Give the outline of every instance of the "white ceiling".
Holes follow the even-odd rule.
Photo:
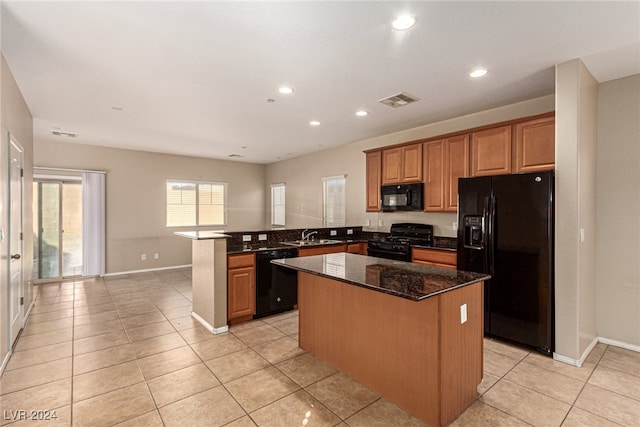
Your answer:
[[[554,64],[580,57],[600,83],[640,72],[640,2],[481,2],[325,2],[28,2],[2,1],[2,50],[34,118],[34,137],[40,141],[62,141],[213,158],[227,158],[232,154],[242,155],[241,162],[270,163],[343,144],[552,93],[554,89]],[[420,101],[396,110],[376,101],[403,91],[419,97]],[[404,11],[417,17],[417,26],[406,32],[393,31],[389,25],[393,17]],[[484,79],[473,81],[465,74],[478,65],[490,70]],[[296,91],[287,97],[276,92],[280,85],[291,85]],[[55,129],[78,133],[75,139],[50,133]],[[362,118],[354,116],[357,109],[368,110],[369,116]],[[317,128],[307,124],[314,119],[323,123]]]

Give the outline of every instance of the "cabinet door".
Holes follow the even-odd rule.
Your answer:
[[[374,152],[366,153],[366,211],[371,212],[380,211],[380,187],[382,183],[382,151],[378,151]]]
[[[448,138],[445,147],[445,156],[446,162],[445,167],[444,190],[444,211],[457,212],[458,204],[458,177],[469,177],[469,134]]]
[[[484,176],[506,174],[510,174],[512,170],[511,164],[512,162],[511,137],[512,131],[511,126],[502,126],[504,127],[493,128],[473,133],[471,143],[471,169],[472,176]]]
[[[455,251],[446,251],[434,249],[414,248],[412,250],[412,262],[415,263],[450,268],[456,268],[457,262],[457,256]]]
[[[515,158],[514,173],[532,172],[553,169],[555,165],[555,117],[548,117],[517,124],[515,126],[516,131]]]
[[[243,268],[232,269],[228,271],[228,319],[231,320],[239,317],[253,315],[255,312],[255,267],[245,267]]]
[[[445,165],[445,140],[440,140],[425,143],[424,146],[425,183],[424,188],[424,211],[443,211],[445,208],[445,175],[444,171]]]
[[[395,148],[391,149],[387,149],[382,151],[382,184],[393,184],[401,181],[401,148]]]
[[[422,144],[414,144],[409,146],[405,146],[401,148],[401,177],[400,175],[401,182],[417,182],[422,181]]]

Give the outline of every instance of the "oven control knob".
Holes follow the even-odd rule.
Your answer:
[[[277,297],[277,302],[281,302],[281,297]]]

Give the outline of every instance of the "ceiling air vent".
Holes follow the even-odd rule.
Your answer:
[[[231,154],[227,156],[230,158],[241,158],[244,156],[237,154]]]
[[[419,98],[404,92],[401,92],[386,98],[380,99],[378,102],[389,106],[395,108],[402,107],[411,103],[415,102],[419,100]]]
[[[52,130],[52,134],[56,136],[64,136],[72,138],[76,138],[77,137],[77,133],[54,130],[53,132]]]

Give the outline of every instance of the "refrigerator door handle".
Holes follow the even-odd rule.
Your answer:
[[[482,247],[486,249],[488,241],[488,235],[487,237],[488,232],[487,227],[488,229],[489,207],[489,197],[485,197],[482,215],[482,220],[481,224],[482,230]]]
[[[495,243],[494,239],[495,239],[494,233],[495,217],[496,202],[495,197],[492,196],[488,198],[488,205],[487,210],[488,214],[487,219],[487,237],[488,241],[487,248],[488,266],[488,270],[487,270],[490,275],[494,275],[494,264],[495,256],[494,258]]]

